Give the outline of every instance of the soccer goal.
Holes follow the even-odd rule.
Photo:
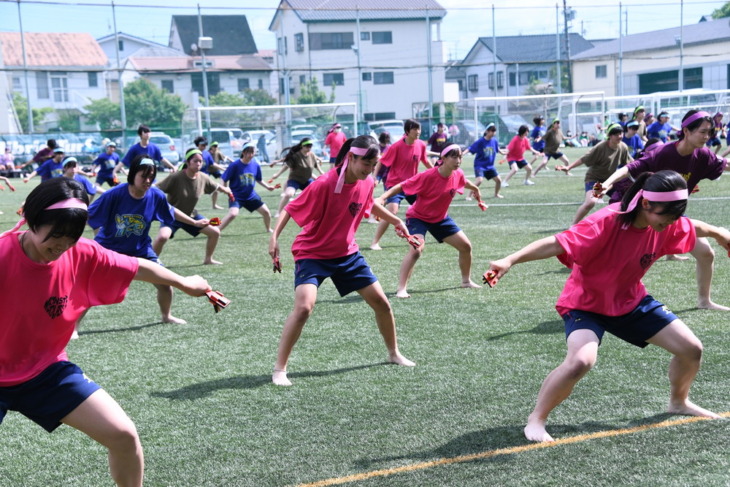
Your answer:
[[[239,157],[242,145],[249,143],[255,145],[260,155],[266,159],[279,157],[284,149],[296,144],[304,137],[308,137],[314,141],[313,148],[316,155],[323,156],[324,140],[330,127],[335,123],[340,123],[347,138],[358,135],[362,127],[357,126],[358,115],[356,103],[331,103],[326,104],[252,106],[198,107],[187,110],[182,121],[183,144],[188,148],[195,138],[202,135],[208,139],[209,143],[218,142],[219,149],[229,157]]]

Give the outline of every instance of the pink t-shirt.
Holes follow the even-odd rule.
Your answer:
[[[374,181],[369,177],[351,184],[344,184],[341,193],[337,194],[334,191],[339,176],[336,170],[332,169],[314,181],[294,200],[287,204],[285,209],[302,229],[293,242],[292,251],[295,261],[302,259],[332,259],[346,256],[357,252],[359,248],[355,240],[355,235],[363,217],[369,214],[373,204]]]
[[[685,253],[695,248],[696,234],[692,223],[687,217],[682,217],[661,232],[656,232],[650,227],[639,229],[632,226],[623,227],[614,209],[619,209],[620,204],[614,204],[595,213],[555,237],[566,252],[557,257],[564,265],[572,270],[556,305],[557,312],[562,315],[573,309],[587,311],[609,316],[619,316],[631,312],[647,294],[641,279],[653,263],[664,255]]]
[[[0,238],[0,289],[4,290],[0,295],[0,307],[4,316],[0,328],[0,387],[8,387],[28,381],[55,362],[68,360],[65,350],[78,319],[89,307],[121,302],[138,268],[138,259],[107,250],[93,241],[82,238],[57,260],[48,264],[40,264],[28,259],[21,247],[17,237],[24,232],[17,232]]]
[[[520,161],[524,159],[524,153],[530,149],[530,144],[528,138],[526,137],[515,136],[510,142],[507,147],[508,152],[507,157],[508,162],[516,161]]]
[[[419,160],[425,165],[429,164],[426,155],[427,151],[427,147],[425,142],[419,139],[415,140],[411,146],[407,144],[404,137],[393,143],[390,147],[381,157],[380,161],[383,166],[390,167],[386,181],[386,186],[389,188],[404,181],[417,173]]]
[[[415,218],[430,223],[436,223],[442,221],[447,215],[449,206],[456,193],[462,194],[466,179],[462,169],[456,169],[448,178],[441,176],[437,166],[417,174],[401,183],[404,192],[409,195],[417,194],[417,198],[414,204],[409,207],[406,214],[406,218]]]
[[[347,140],[345,135],[341,132],[331,132],[326,136],[325,141],[325,146],[329,146],[330,148],[329,154],[331,158],[336,158],[339,153],[341,148]]]

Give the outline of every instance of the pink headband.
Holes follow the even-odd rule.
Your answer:
[[[346,156],[344,162],[341,167],[339,176],[335,188],[335,193],[337,194],[341,193],[344,185],[346,173],[347,165],[348,167],[349,158]],[[369,152],[369,148],[361,148],[350,146],[349,152],[361,157],[365,155]]]
[[[350,147],[349,152],[359,156],[363,156],[367,154],[370,149],[368,148],[367,148]]]
[[[625,211],[616,211],[621,214],[629,213],[635,209],[642,197],[643,197],[652,202],[668,202],[684,200],[688,199],[688,189],[682,189],[666,192],[657,192],[641,190],[638,192],[630,202]]]
[[[700,111],[696,113],[687,118],[681,123],[681,128],[685,128],[692,123],[698,119],[707,117],[708,118],[712,118],[710,114],[704,111]]]
[[[460,151],[461,147],[457,144],[451,144],[441,151],[440,156],[441,158],[445,157],[448,153],[455,149],[459,149]]]
[[[64,209],[71,208],[75,208],[79,209],[88,210],[86,203],[81,200],[74,198],[68,198],[70,199],[63,200],[49,206],[44,210]],[[6,235],[14,232],[20,229],[27,221],[23,216],[12,229],[0,234],[0,239]]]

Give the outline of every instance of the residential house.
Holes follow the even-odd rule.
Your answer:
[[[12,90],[26,97],[26,93],[30,94],[30,106],[34,108],[50,107],[55,111],[45,117],[45,126],[33,127],[38,131],[54,127],[62,114],[78,115],[85,112],[84,108],[92,99],[106,98],[105,72],[109,60],[94,38],[87,33],[24,33],[27,71],[24,65],[20,33],[12,32],[0,32],[0,43],[2,47],[2,55],[9,84]]]
[[[434,0],[281,0],[269,28],[277,37],[276,68],[278,72],[280,101],[284,104],[300,95],[302,85],[316,78],[320,88],[328,95],[333,92],[335,102],[357,102],[361,118],[368,121],[412,117],[430,105],[444,103],[444,56],[440,33],[440,24],[447,11]]]
[[[615,96],[674,91],[679,90],[679,67],[683,69],[683,89],[703,88],[709,90],[719,90],[730,89],[730,25],[727,18],[711,21],[702,21],[696,24],[630,35],[598,45],[573,57],[574,91],[603,90],[607,96]],[[619,78],[624,82],[622,88]]]

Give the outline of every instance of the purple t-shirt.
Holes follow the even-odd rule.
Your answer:
[[[691,192],[701,179],[714,180],[721,176],[727,164],[725,159],[717,156],[714,152],[705,147],[694,150],[692,154],[685,156],[681,156],[676,149],[678,142],[665,144],[656,150],[646,151],[642,157],[626,165],[631,176],[635,178],[642,173],[649,171],[654,172],[662,170],[673,170],[682,175],[687,182],[688,190]]]

